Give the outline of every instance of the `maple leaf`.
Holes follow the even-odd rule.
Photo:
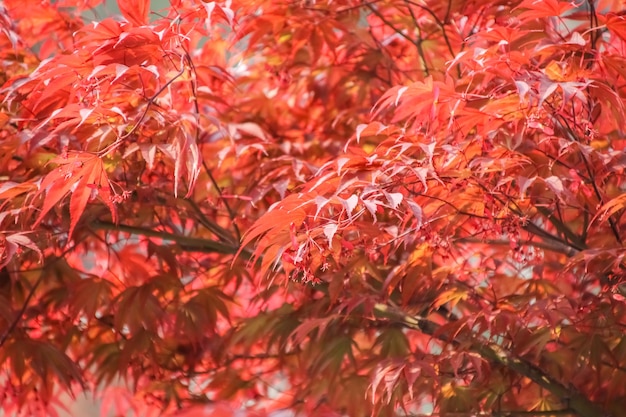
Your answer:
[[[150,11],[150,0],[117,0],[118,6],[123,15],[127,20],[135,25],[140,26],[148,24],[148,18]]]
[[[5,0],[0,7],[0,392],[5,415],[53,415],[63,393],[92,391],[107,413],[147,415],[347,415],[356,417],[421,414],[526,414],[534,412],[615,417],[622,415],[626,384],[624,211],[626,203],[624,14],[620,0],[577,3],[557,0],[483,1],[230,1],[173,0],[161,12],[151,14],[148,0],[118,0],[120,16],[103,16],[99,0]]]
[[[109,209],[114,222],[117,222],[117,210],[111,185],[108,179],[103,161],[96,155],[85,152],[77,152],[71,151],[67,155],[55,158],[51,162],[59,166],[52,170],[43,180],[40,186],[40,193],[45,193],[43,205],[39,214],[33,226],[34,229],[42,222],[46,214],[62,200],[67,194],[71,193],[70,204],[70,220],[69,237],[71,237],[89,201],[97,197],[101,199]]]
[[[520,19],[525,20],[552,17],[558,17],[563,16],[568,12],[574,10],[574,4],[568,1],[552,0],[524,0],[517,8],[530,9],[516,16]]]
[[[613,33],[626,42],[626,19],[624,15],[613,13],[607,13],[605,16],[605,23],[610,32]]]
[[[39,247],[30,239],[26,233],[16,233],[5,236],[6,235],[0,235],[0,269],[5,267],[19,251],[20,247],[24,247],[35,251],[39,256],[40,260],[43,259],[43,254]]]

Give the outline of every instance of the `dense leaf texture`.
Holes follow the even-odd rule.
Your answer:
[[[221,2],[173,0],[169,9],[150,13],[148,0],[119,0],[120,17],[102,18],[89,11],[100,2],[6,0],[0,8],[0,326],[0,392],[3,410],[28,415],[55,414],[61,392],[91,391],[101,398],[105,413],[212,415],[390,416],[431,413],[461,416],[553,411],[571,416],[626,416],[626,250],[626,141],[625,136],[626,22],[620,1],[379,0],[303,1],[236,0]]]

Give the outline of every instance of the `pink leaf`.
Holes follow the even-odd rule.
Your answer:
[[[404,197],[402,193],[389,193],[385,192],[385,195],[390,205],[393,209],[395,209],[400,205],[403,200],[403,196]]]
[[[324,234],[328,240],[328,244],[330,248],[332,245],[332,240],[339,226],[335,223],[330,223],[325,226],[324,226],[323,230]]]

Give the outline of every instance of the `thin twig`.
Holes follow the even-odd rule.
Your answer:
[[[148,112],[150,108],[154,102],[158,97],[164,91],[175,81],[183,75],[186,69],[184,63],[181,63],[181,67],[180,71],[164,84],[156,93],[149,97],[146,103],[146,106],[139,119],[129,131],[123,135],[116,139],[116,141],[111,144],[98,153],[99,158],[105,156],[117,148],[122,142],[126,138],[130,136],[140,127]]]
[[[190,199],[184,199],[184,201],[188,203],[198,216],[198,220],[200,224],[220,238],[221,240],[238,245],[241,238],[232,236],[227,230],[220,226],[205,215],[200,208],[196,202]]]
[[[36,290],[43,280],[45,266],[41,271],[40,275],[29,292],[23,304],[18,313],[14,319],[11,324],[5,332],[0,339],[0,348],[4,345],[11,334],[14,331],[21,320]],[[77,247],[80,242],[75,242],[75,244],[69,247],[66,247],[60,255],[55,257],[53,260],[48,262],[46,266],[48,267],[63,258],[66,254],[70,252]]]
[[[206,173],[210,180],[212,184],[215,188],[221,201],[222,201],[228,213],[233,225],[233,229],[234,229],[237,236],[238,240],[241,240],[241,234],[239,229],[235,221],[235,217],[236,217],[235,213],[224,197],[222,191],[212,173],[210,169],[204,160],[202,163]]]
[[[554,122],[568,137],[571,141],[578,143],[582,143],[582,142],[570,124],[563,116],[558,115],[553,118]],[[584,153],[580,149],[579,154],[585,166],[588,175],[589,181],[591,184],[595,194],[601,204],[604,204],[604,199],[597,186],[594,174],[593,174],[590,163]],[[608,221],[612,232],[617,242],[622,245],[622,239],[617,226],[613,218],[609,215]],[[549,103],[545,103],[554,111],[555,111],[554,107]]]
[[[419,41],[412,38],[403,32],[403,31],[396,27],[388,20],[373,6],[370,3],[365,6],[384,23],[395,32],[399,35],[407,40],[414,45],[419,48]]]
[[[0,339],[0,348],[4,345],[8,338],[15,329],[21,320],[36,290],[40,284],[43,280],[44,274],[42,271],[40,275],[31,289],[28,294],[21,308],[9,327],[5,332]]]
[[[237,241],[241,241],[241,233],[235,221],[236,216],[235,213],[230,206],[228,202],[224,197],[222,191],[205,161],[203,158],[202,163],[203,167],[209,178],[216,190],[220,199],[224,205],[227,211],[237,238]],[[196,74],[196,67],[188,51],[183,47],[182,47],[185,52],[185,57],[191,72],[195,76],[191,78],[191,84],[194,107],[198,119],[200,115],[200,109],[197,97]],[[199,143],[199,130],[197,127],[196,132],[196,143]]]
[[[456,56],[449,38],[447,34],[445,29],[446,23],[445,21],[441,21],[437,15],[433,11],[427,7],[423,5],[410,0],[406,0],[406,3],[410,4],[423,10],[429,14],[434,20],[437,25],[441,29],[443,38],[445,43],[452,58]],[[457,65],[457,72],[460,79],[461,76],[461,70],[460,65]],[[447,15],[446,18],[447,21]]]
[[[571,258],[579,252],[571,247],[558,242],[538,241],[523,239],[516,242],[522,246],[527,246],[536,247],[548,251],[563,254]],[[484,239],[473,237],[464,237],[453,240],[456,242],[461,243],[480,243],[488,245],[509,246],[511,241],[507,239]]]
[[[429,70],[427,65],[427,61],[425,55],[422,44],[423,41],[422,36],[422,32],[418,22],[418,20],[410,6],[406,6],[409,12],[418,32],[418,39],[416,45],[418,53],[423,64],[424,73],[427,78],[429,75]]]

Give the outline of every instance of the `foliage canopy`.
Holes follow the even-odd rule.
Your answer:
[[[623,1],[385,0],[229,0],[222,2],[172,0],[168,9],[151,13],[149,0],[118,0],[122,16],[103,18],[92,13],[100,0],[5,0],[0,9],[0,334],[0,393],[4,412],[54,416],[62,392],[93,391],[114,414],[301,416],[514,415],[626,416],[626,348],[625,177],[626,22]]]

